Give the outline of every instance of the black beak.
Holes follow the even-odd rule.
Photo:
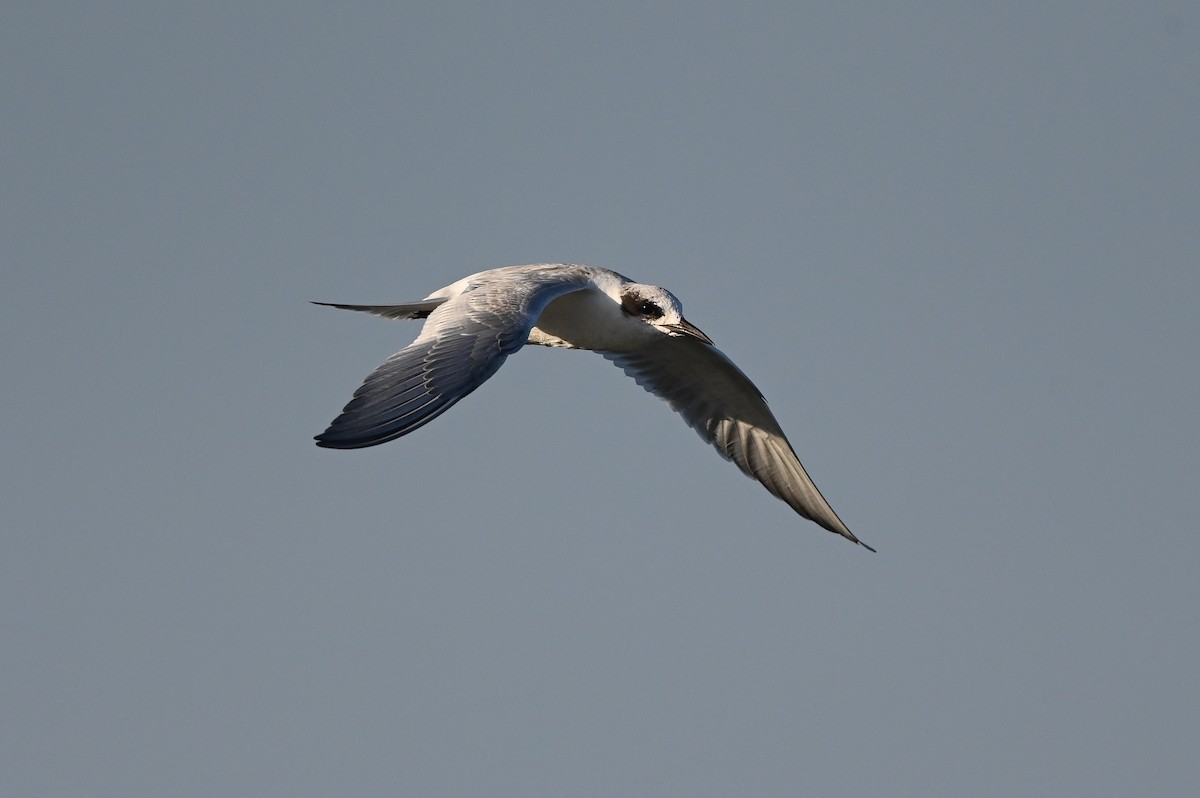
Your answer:
[[[662,325],[663,329],[667,330],[671,335],[686,335],[697,339],[708,345],[714,345],[712,340],[703,332],[685,319],[681,318],[680,322],[676,324]]]

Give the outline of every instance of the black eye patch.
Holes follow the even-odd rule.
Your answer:
[[[661,318],[664,314],[662,308],[657,304],[650,300],[635,298],[637,297],[628,296],[623,299],[622,307],[629,314],[651,319]]]

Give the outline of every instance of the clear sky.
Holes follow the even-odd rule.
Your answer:
[[[0,495],[0,796],[1184,796],[1200,782],[1200,547],[1195,510],[1200,461],[1200,11],[1194,2],[810,3],[9,3],[0,14],[0,347],[5,428]],[[377,449],[335,453],[311,443],[369,371],[420,328],[313,306],[307,300],[373,303],[413,300],[482,268],[538,261],[589,262],[673,290],[694,322],[756,380],[824,494],[876,556],[804,521],[708,449],[665,407],[597,355],[532,348],[517,353],[488,384],[429,427]]]

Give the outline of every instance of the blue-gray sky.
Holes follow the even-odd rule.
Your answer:
[[[1197,522],[1200,260],[1200,14],[1195,3],[640,3],[200,3],[10,3],[0,16],[3,473],[0,488],[0,795],[1005,796],[1187,795],[1200,780],[1200,650]],[[309,306],[306,301],[384,302],[414,299],[481,268],[536,261],[591,262],[673,290],[693,320],[756,380],[823,492],[876,556],[806,523],[713,454],[666,408],[596,355],[530,348],[433,425],[390,445],[347,454],[311,445],[364,375],[419,328]]]

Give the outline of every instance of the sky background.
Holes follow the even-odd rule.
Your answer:
[[[1200,548],[1195,509],[1200,462],[1200,10],[1194,2],[930,3],[69,3],[7,2],[0,14],[0,393],[6,425],[0,476],[0,796],[1185,796],[1200,782]],[[417,299],[476,270],[539,261],[593,263],[673,290],[695,322],[756,381],[827,499],[877,556],[805,522],[705,446],[675,416],[599,356],[531,347],[435,424],[378,449],[335,453],[312,444],[371,368],[415,337],[420,326],[312,307],[307,301],[382,303]]]

